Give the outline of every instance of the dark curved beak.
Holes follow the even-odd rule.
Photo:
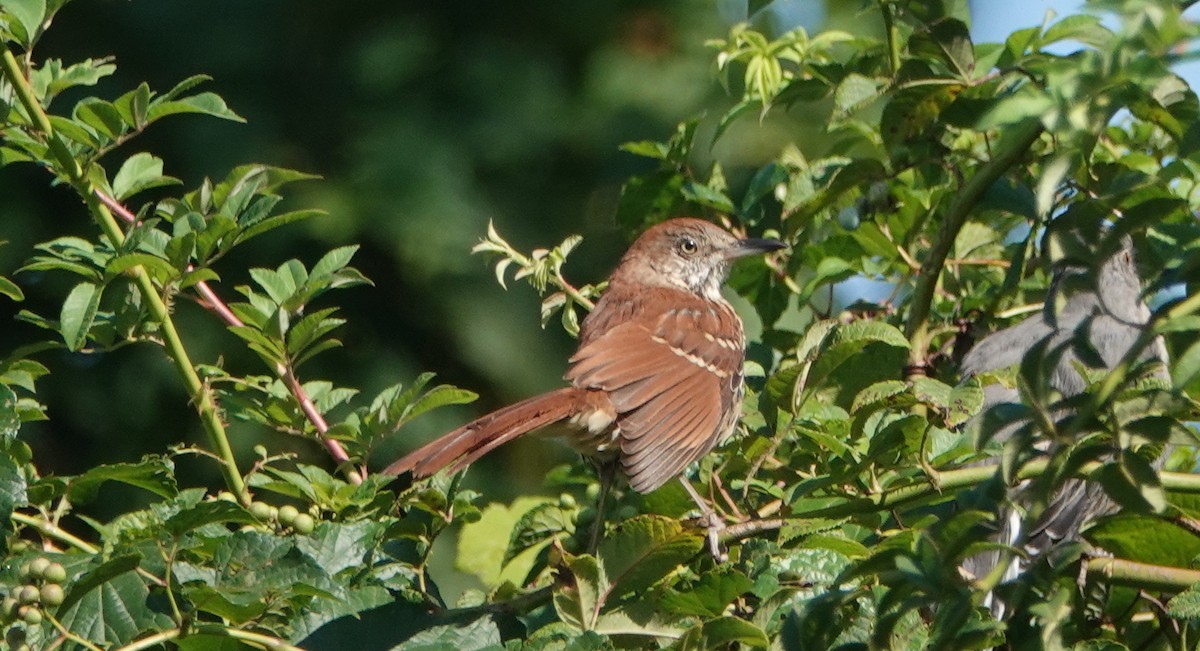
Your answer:
[[[763,254],[782,249],[788,247],[785,243],[774,239],[754,238],[747,238],[738,241],[726,250],[725,255],[726,259],[734,259],[751,255]]]

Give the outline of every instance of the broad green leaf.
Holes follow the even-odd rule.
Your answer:
[[[106,266],[105,272],[110,275],[117,275],[122,274],[136,267],[140,266],[158,281],[165,281],[177,275],[179,271],[167,261],[160,257],[146,253],[136,252],[120,254],[112,258]]]
[[[879,405],[892,403],[901,404],[899,397],[908,391],[909,386],[906,382],[899,380],[887,380],[870,385],[855,396],[851,411],[856,413],[872,405]]]
[[[79,351],[86,343],[88,335],[96,315],[103,290],[102,286],[89,282],[83,282],[76,285],[67,296],[62,307],[59,321],[61,333],[66,344],[71,351]]]
[[[742,595],[751,591],[755,585],[745,574],[733,568],[723,567],[711,572],[704,572],[697,582],[684,588],[667,590],[660,603],[663,608],[677,614],[706,617],[717,617],[723,614],[728,605]]]
[[[659,516],[645,515],[623,522],[601,542],[597,553],[603,570],[603,577],[611,586],[606,598],[613,598],[639,591],[649,587],[672,572],[695,555],[704,546],[702,537],[692,532],[685,531],[679,521]]]
[[[345,570],[369,565],[371,554],[375,552],[383,540],[385,526],[383,522],[363,521],[353,522],[320,522],[312,534],[295,539],[297,548],[318,564],[331,577]]]
[[[172,535],[177,536],[209,524],[217,523],[233,525],[238,524],[252,524],[258,521],[243,507],[238,503],[221,500],[205,501],[186,508],[167,519],[164,524],[164,529]]]
[[[312,268],[310,277],[322,277],[330,275],[344,268],[350,261],[360,247],[356,245],[335,248],[324,255]]]
[[[69,480],[69,495],[72,501],[79,504],[87,503],[95,498],[101,485],[109,481],[116,481],[143,489],[161,497],[168,498],[178,494],[178,488],[173,474],[175,465],[166,458],[150,456],[136,463],[125,463],[95,466],[82,474]]]
[[[1156,472],[1149,460],[1135,453],[1123,453],[1113,462],[1107,463],[1100,469],[1099,480],[1104,487],[1107,494],[1124,507],[1135,512],[1162,512],[1166,507],[1166,497]]]
[[[115,140],[126,132],[128,126],[113,104],[94,98],[90,98],[77,104],[74,111],[74,118],[86,125],[91,127],[99,134],[111,140]]]
[[[0,384],[0,441],[7,445],[12,443],[17,435],[21,422],[18,410],[18,397],[8,384]]]
[[[390,651],[432,651],[436,650],[475,651],[491,651],[501,649],[503,640],[499,629],[492,617],[485,615],[466,622],[437,625],[421,631],[394,647]]]
[[[541,504],[533,507],[524,512],[511,528],[511,535],[502,562],[508,564],[522,554],[530,550],[539,548],[552,540],[555,536],[563,533],[570,534],[576,530],[573,514],[562,508],[557,502],[546,501]]]
[[[1046,29],[1041,38],[1041,45],[1043,46],[1064,40],[1073,40],[1102,49],[1108,47],[1114,36],[1113,32],[1101,24],[1101,17],[1094,15],[1080,14],[1066,16]]]
[[[1200,555],[1200,537],[1170,521],[1148,515],[1134,514],[1120,514],[1100,521],[1085,531],[1084,535],[1087,540],[1119,557],[1139,562],[1177,567],[1189,567],[1193,560]]]
[[[20,287],[6,277],[0,276],[0,293],[8,297],[14,301],[20,301],[24,300],[24,295]]]
[[[167,614],[152,607],[145,581],[135,571],[141,558],[135,554],[117,557],[84,573],[69,588],[64,601],[57,611],[57,615],[62,624],[72,633],[97,644],[114,647],[129,643],[147,630],[164,629],[172,626],[172,619]]]
[[[1179,619],[1192,620],[1196,620],[1200,619],[1200,585],[1194,585],[1188,589],[1172,597],[1167,604],[1168,611],[1171,616]]]
[[[145,152],[140,152],[128,158],[122,165],[113,179],[112,186],[114,197],[119,201],[123,201],[129,197],[147,189],[169,185],[176,185],[182,183],[177,179],[163,175],[163,160]]]
[[[0,455],[0,519],[5,524],[0,524],[0,531],[11,531],[10,517],[14,509],[28,505],[27,484],[25,476],[13,457],[9,455]],[[7,390],[7,387],[0,386],[0,390]]]
[[[723,616],[705,622],[701,625],[687,631],[672,648],[682,651],[701,651],[711,649],[729,648],[736,644],[740,648],[767,649],[772,642],[763,630],[751,623],[733,616]]]
[[[843,114],[849,113],[870,102],[878,97],[881,84],[878,80],[855,73],[850,73],[838,84],[834,97],[835,108]]]
[[[46,0],[0,0],[0,8],[16,19],[14,34],[27,50],[37,36],[46,17]]]
[[[584,631],[593,630],[604,602],[602,593],[610,586],[603,579],[599,563],[595,557],[584,555],[573,557],[564,555],[564,561],[573,581],[561,585],[554,591],[553,602],[556,613],[562,621]]]
[[[170,115],[192,113],[204,114],[238,122],[246,122],[243,118],[231,110],[220,96],[210,92],[206,92],[174,100],[161,100],[151,102],[146,115],[147,122],[153,122]]]
[[[525,514],[535,508],[551,504],[546,498],[534,497],[519,497],[510,506],[494,503],[483,508],[479,520],[463,525],[455,565],[458,570],[474,575],[489,589],[507,579],[519,584],[523,581],[531,566],[532,559],[528,557],[524,568],[505,564],[510,539],[516,532],[515,528]]]
[[[347,618],[355,623],[359,629],[363,628],[361,618],[356,617],[361,613],[386,606],[396,601],[386,587],[375,585],[351,586],[335,600],[329,600],[321,603],[320,608],[302,610],[300,620],[292,623],[293,641],[303,641],[326,624],[342,618]],[[332,648],[325,646],[304,646],[311,649]],[[393,624],[391,630],[396,630]],[[345,643],[344,637],[340,642]]]

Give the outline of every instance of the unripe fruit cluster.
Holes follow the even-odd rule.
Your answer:
[[[65,567],[44,557],[38,557],[21,565],[18,574],[22,584],[13,589],[0,603],[0,618],[7,622],[18,620],[30,625],[39,625],[43,619],[42,607],[54,608],[62,604],[65,598],[65,593],[62,586],[67,577]],[[13,644],[14,649],[19,645]]]
[[[260,520],[275,522],[282,528],[290,528],[299,534],[309,534],[315,529],[316,521],[314,517],[307,513],[301,513],[295,506],[287,505],[276,507],[260,501],[254,501],[249,505],[249,510],[254,517]]]

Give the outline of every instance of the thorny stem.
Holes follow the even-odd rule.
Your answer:
[[[323,416],[292,371],[282,364],[277,363],[274,367],[275,372],[285,383],[307,419],[313,424],[325,446],[340,467],[344,468],[350,483],[361,484],[363,480],[363,473],[351,466],[349,455],[338,441],[327,436],[328,425]],[[206,281],[200,281],[195,285],[197,293],[201,296],[200,304],[214,313],[228,325],[238,327],[245,325],[220,298]],[[136,223],[136,216],[122,204],[99,189],[93,189],[96,196],[101,202],[116,214],[129,223]]]
[[[155,319],[160,325],[162,339],[171,360],[195,404],[210,444],[221,460],[220,467],[227,486],[243,504],[249,504],[250,497],[236,463],[223,422],[210,389],[199,377],[176,328],[169,310],[146,270],[140,265],[129,270]],[[89,210],[114,248],[119,249],[126,238],[108,207],[97,197],[86,174],[61,138],[55,133],[48,117],[34,96],[32,88],[6,44],[0,43],[0,67],[26,110],[35,127],[42,132],[55,159],[74,189],[84,200]]]

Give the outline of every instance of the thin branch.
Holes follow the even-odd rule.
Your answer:
[[[1114,584],[1135,587],[1139,587],[1168,592],[1178,592],[1200,583],[1200,571],[1173,567],[1154,565],[1110,557],[1098,557],[1087,560],[1087,570],[1089,574],[1095,573],[1104,576],[1107,582]]]
[[[276,375],[283,380],[307,419],[313,424],[323,443],[340,467],[344,467],[349,481],[355,484],[361,484],[364,476],[350,464],[350,457],[339,441],[327,437],[328,424],[293,372],[278,362],[274,367]],[[196,291],[200,296],[199,304],[214,313],[228,325],[234,327],[240,327],[245,325],[220,298],[206,281],[199,281],[195,286]],[[109,196],[101,190],[93,188],[95,195],[101,202],[128,223],[136,223],[136,216],[117,200]]]
[[[236,463],[221,416],[210,389],[199,377],[176,328],[169,310],[144,267],[137,265],[130,270],[141,293],[155,319],[159,323],[163,342],[170,358],[194,402],[211,445],[221,459],[220,467],[227,486],[244,504],[249,504],[250,497]],[[96,196],[89,178],[64,142],[54,130],[48,117],[35,97],[28,79],[22,74],[19,65],[6,44],[0,42],[0,70],[8,80],[36,128],[41,131],[56,161],[74,189],[85,201],[90,212],[113,247],[119,249],[126,237],[108,207]]]
[[[968,217],[989,188],[1023,156],[1043,132],[1041,121],[1030,119],[1015,126],[1007,144],[968,181],[954,199],[943,218],[942,223],[921,267],[912,299],[906,335],[911,343],[909,367],[913,369],[924,369],[929,341],[929,318],[933,300],[949,251]]]

